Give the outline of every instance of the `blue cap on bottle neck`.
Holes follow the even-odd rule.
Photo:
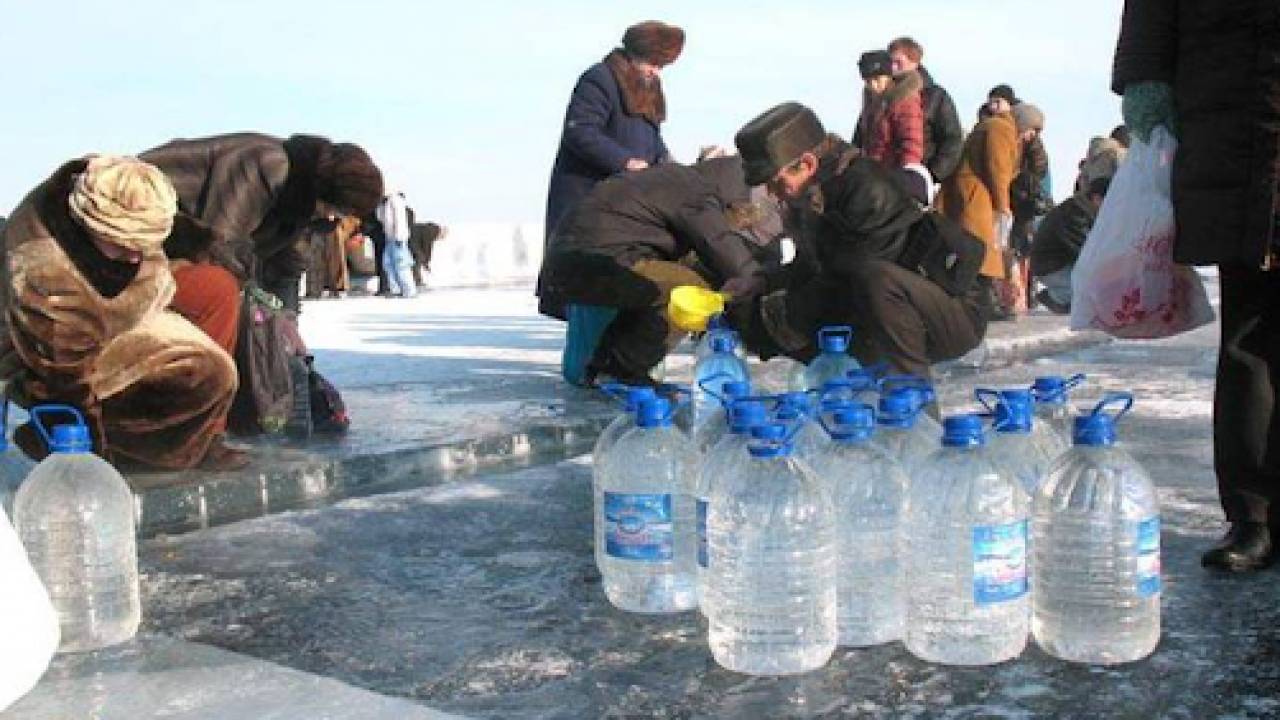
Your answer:
[[[52,428],[50,439],[50,449],[51,453],[67,454],[88,453],[92,451],[92,441],[87,427],[80,425],[59,425]]]
[[[711,337],[710,348],[715,353],[732,353],[736,346],[736,339],[732,334],[724,333],[717,333]]]
[[[657,397],[655,390],[651,387],[628,387],[624,399],[624,409],[627,411],[634,411],[642,401],[653,399]]]
[[[978,416],[969,414],[948,417],[944,419],[943,426],[942,446],[947,447],[978,447],[984,444],[985,440],[982,421]]]
[[[770,458],[788,456],[792,451],[792,444],[786,439],[787,427],[782,423],[767,423],[754,427],[750,433],[754,441],[747,446],[751,456],[757,458]]]
[[[877,422],[882,426],[896,428],[910,428],[914,426],[917,408],[914,399],[908,394],[893,391],[889,395],[880,397],[877,418]]]
[[[834,427],[831,433],[832,439],[841,442],[860,442],[869,440],[874,434],[876,423],[874,410],[870,406],[863,404],[853,404],[834,413],[833,418]]]
[[[730,432],[734,434],[747,434],[755,427],[767,423],[768,419],[766,408],[762,402],[751,400],[737,400],[730,406]]]
[[[670,404],[665,398],[654,398],[639,402],[636,411],[636,423],[638,427],[646,428],[669,427],[672,423]]]
[[[1116,441],[1115,423],[1111,416],[1100,413],[1078,416],[1073,419],[1073,444],[1078,446],[1101,447],[1114,445]]]

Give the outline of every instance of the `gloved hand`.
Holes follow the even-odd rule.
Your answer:
[[[1149,141],[1152,132],[1157,125],[1164,125],[1176,139],[1178,135],[1173,90],[1170,84],[1161,82],[1130,83],[1125,86],[1122,103],[1122,114],[1126,126],[1135,137],[1145,143]]]
[[[744,276],[738,276],[730,279],[720,288],[720,292],[730,295],[730,302],[749,302],[762,292],[765,287],[765,281],[763,276],[759,274],[753,274]]]

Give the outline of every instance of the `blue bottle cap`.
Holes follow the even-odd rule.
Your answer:
[[[624,409],[627,411],[634,411],[641,401],[655,399],[657,396],[653,387],[628,387],[624,399]]]
[[[1116,441],[1115,424],[1111,416],[1100,413],[1076,416],[1073,421],[1073,444],[1081,446],[1100,447],[1114,445]]]
[[[722,313],[716,313],[711,315],[708,319],[706,326],[707,331],[727,329],[729,327]]]
[[[876,424],[874,411],[869,405],[861,404],[852,404],[838,411],[833,416],[834,428],[831,433],[832,438],[838,441],[860,441],[870,439],[874,433]]]
[[[1034,402],[1030,391],[1022,389],[1011,389],[999,391],[1000,399],[994,410],[993,427],[997,432],[1006,433],[1031,433],[1034,414]]]
[[[789,455],[792,448],[791,443],[786,441],[787,427],[780,423],[765,423],[752,429],[751,434],[755,442],[750,443],[748,447],[751,457],[762,458],[779,457]]]
[[[878,423],[883,426],[902,428],[909,428],[913,426],[917,409],[914,398],[909,394],[904,394],[895,390],[888,395],[880,397],[877,419]]]
[[[723,333],[717,333],[711,337],[710,348],[715,353],[732,353],[736,346],[736,340],[731,334]]]
[[[824,326],[818,332],[818,343],[821,352],[843,354],[847,352],[852,336],[852,328],[848,326]]]
[[[798,408],[800,410],[807,413],[812,407],[812,400],[808,392],[797,391],[784,393],[779,396],[779,408],[788,407]]]
[[[50,439],[50,452],[71,454],[78,453],[87,453],[92,451],[92,441],[89,434],[88,428],[82,425],[59,425],[52,428]]]
[[[730,432],[737,434],[745,434],[749,432],[755,427],[767,423],[768,419],[766,408],[762,402],[751,400],[738,400],[733,402],[730,409]]]
[[[946,417],[943,422],[942,446],[947,447],[977,447],[983,445],[985,441],[982,421],[978,416],[969,414]]]
[[[648,428],[665,427],[670,426],[672,422],[670,410],[670,404],[665,398],[655,398],[641,401],[636,410],[636,423],[638,427]]]
[[[1069,390],[1084,379],[1084,375],[1076,375],[1069,379],[1059,376],[1043,376],[1035,378],[1032,387],[1032,392],[1035,402],[1048,403],[1062,403],[1067,401]]]
[[[830,393],[835,393],[848,391],[853,389],[854,385],[853,381],[846,377],[844,378],[833,378],[823,383],[820,393],[824,396]]]

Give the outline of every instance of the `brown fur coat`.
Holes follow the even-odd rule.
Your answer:
[[[75,405],[95,419],[106,442],[105,454],[167,468],[190,468],[203,458],[218,422],[225,416],[238,381],[233,360],[196,326],[167,309],[176,287],[162,248],[146,251],[140,264],[125,271],[96,254],[83,230],[69,217],[66,198],[76,173],[84,168],[84,161],[71,161],[27,196],[6,225],[3,238],[5,257],[0,297],[0,378],[14,384],[9,393],[23,404],[61,402]]]

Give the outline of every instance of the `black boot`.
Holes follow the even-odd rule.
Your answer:
[[[1203,567],[1234,572],[1247,572],[1269,567],[1274,561],[1275,555],[1268,523],[1242,521],[1234,523],[1222,540],[1202,556]]]

